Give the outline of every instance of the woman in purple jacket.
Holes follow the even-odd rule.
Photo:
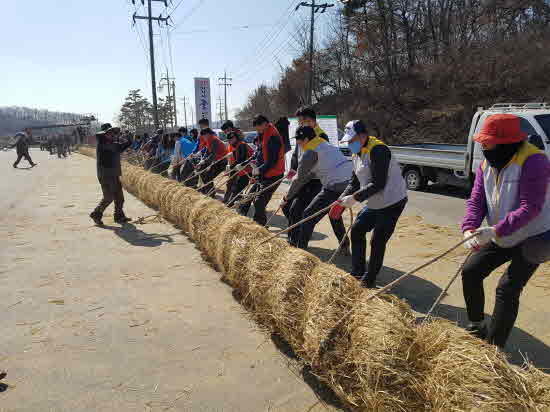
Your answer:
[[[485,159],[477,170],[475,181],[462,226],[465,237],[477,236],[467,242],[466,247],[475,251],[466,263],[462,272],[463,289],[469,321],[468,330],[473,334],[503,349],[514,325],[518,312],[520,295],[524,287],[536,270],[541,262],[531,258],[526,246],[531,240],[546,236],[550,231],[550,194],[547,189],[550,181],[550,162],[544,153],[526,141],[526,134],[521,131],[519,117],[509,114],[501,114],[487,117],[479,134],[473,138],[481,144]],[[492,321],[488,327],[484,325],[484,297],[483,280],[499,267],[507,262],[511,262],[498,284]],[[479,228],[485,218],[489,226]],[[546,248],[547,241],[537,244]]]

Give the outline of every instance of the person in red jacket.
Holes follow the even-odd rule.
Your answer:
[[[253,176],[257,181],[251,192],[261,193],[253,200],[255,209],[254,220],[259,224],[263,226],[267,223],[266,208],[274,193],[277,189],[281,182],[285,171],[285,148],[283,140],[279,133],[272,123],[264,115],[259,115],[254,118],[253,124],[259,134],[258,138],[259,154],[257,160],[259,164],[253,167]],[[239,213],[246,216],[251,205],[251,201],[240,206]],[[272,186],[266,191],[264,191],[268,186]]]
[[[206,128],[201,131],[200,134],[206,150],[205,159],[201,161],[197,167],[200,169],[204,169],[209,168],[209,170],[201,174],[201,178],[204,184],[205,184],[200,191],[205,194],[209,193],[213,189],[214,185],[213,180],[226,169],[227,163],[227,148],[224,142],[221,141],[212,129]]]
[[[249,164],[254,152],[250,146],[242,140],[242,133],[233,131],[228,134],[228,139],[230,144],[229,149],[231,153],[230,161],[230,174],[237,174],[228,182],[227,189],[228,189],[224,197],[224,203],[230,207],[241,198],[241,193],[249,183],[249,176],[252,172],[252,168]]]

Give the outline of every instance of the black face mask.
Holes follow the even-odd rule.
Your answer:
[[[497,168],[499,171],[506,166],[519,149],[523,142],[508,144],[498,144],[495,149],[491,150],[483,150],[484,155],[491,167]]]

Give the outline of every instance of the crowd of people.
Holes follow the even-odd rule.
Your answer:
[[[73,149],[74,145],[74,139],[72,135],[68,134],[58,134],[46,137],[45,141],[41,141],[40,146],[41,151],[49,151],[49,154],[52,155],[57,154],[57,158],[65,158],[70,155]]]
[[[258,135],[253,144],[245,142],[241,131],[229,120],[222,127],[227,144],[210,128],[208,119],[200,119],[198,129],[167,132],[159,129],[152,137],[121,138],[121,130],[106,123],[98,135],[97,157],[98,175],[104,197],[91,216],[97,224],[102,224],[103,211],[111,202],[115,201],[115,221],[122,223],[129,221],[122,209],[124,199],[120,182],[120,154],[130,147],[129,162],[138,159],[145,169],[165,176],[214,198],[223,183],[225,191],[221,201],[246,216],[254,205],[253,220],[264,227],[268,222],[266,207],[285,179],[290,182],[279,206],[289,224],[288,243],[306,251],[316,226],[328,213],[332,228],[341,245],[340,254],[351,257],[352,267],[351,274],[367,288],[374,288],[383,263],[387,245],[407,204],[407,191],[400,167],[388,146],[370,133],[365,121],[355,120],[346,123],[344,139],[353,155],[351,161],[332,143],[317,122],[316,112],[307,106],[296,111],[299,126],[294,137],[295,148],[291,149],[283,130],[279,130],[266,116],[258,115],[252,121]],[[468,331],[503,348],[517,316],[521,291],[540,264],[547,260],[550,237],[550,164],[545,154],[527,142],[518,117],[513,115],[494,115],[487,119],[481,131],[474,139],[481,145],[485,160],[477,172],[471,198],[468,202],[463,227],[466,247],[473,250],[463,269],[463,286],[469,320]],[[504,262],[512,262],[498,284],[494,313],[490,325],[486,326],[483,318],[484,306],[483,280]],[[362,208],[351,228],[349,240],[342,216],[343,211],[362,204]],[[286,167],[286,154],[293,149],[290,168]],[[371,232],[370,255],[367,260],[367,234]],[[223,173],[223,178],[214,186],[215,179]],[[481,227],[485,218],[490,226]]]

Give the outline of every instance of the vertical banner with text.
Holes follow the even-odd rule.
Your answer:
[[[194,78],[195,84],[195,99],[196,115],[197,123],[201,118],[206,118],[210,121],[212,121],[211,103],[210,80],[209,78]]]

